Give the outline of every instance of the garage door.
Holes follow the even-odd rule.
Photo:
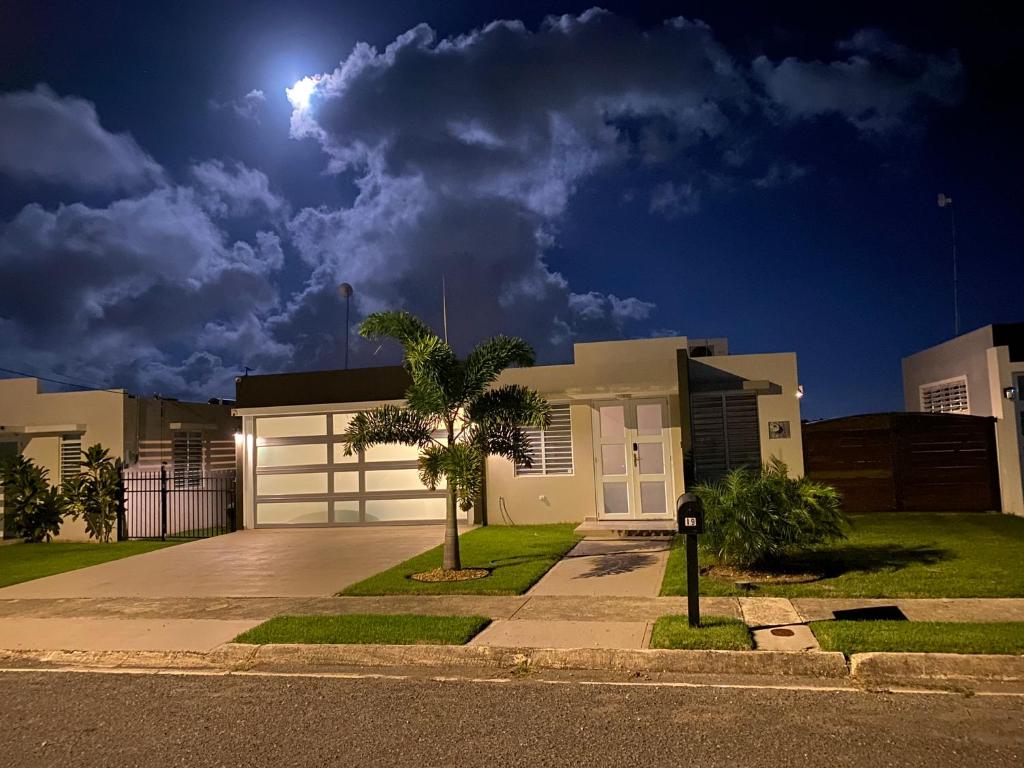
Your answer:
[[[305,525],[341,525],[443,521],[446,509],[446,491],[442,488],[432,491],[420,484],[417,467],[417,448],[399,445],[379,445],[353,456],[344,456],[345,445],[340,437],[355,413],[325,413],[288,416],[263,416],[255,418],[255,505],[257,526]]]

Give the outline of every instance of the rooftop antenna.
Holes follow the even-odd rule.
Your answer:
[[[249,374],[249,372],[253,370],[251,367],[247,366],[243,366],[243,375],[247,377]]]
[[[953,199],[943,193],[939,193],[937,199],[938,206],[941,208],[949,208],[950,214],[952,246],[953,274],[953,288],[954,320],[955,336],[960,336],[960,316],[958,298],[958,264],[956,238],[955,217],[953,205]]]
[[[448,329],[447,318],[446,295],[446,279],[444,273],[442,276],[442,296],[443,318],[444,337],[447,345],[448,342]]]
[[[351,297],[353,293],[353,287],[348,282],[342,282],[338,288],[339,294],[345,299],[346,303],[345,330],[345,343],[344,366],[346,370],[349,368],[349,347],[350,325],[350,309]]]

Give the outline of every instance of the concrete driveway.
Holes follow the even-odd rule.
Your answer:
[[[0,599],[27,598],[168,597],[303,597],[328,596],[349,585],[441,543],[444,529],[440,525],[404,526],[321,529],[276,529],[248,530],[183,544],[0,589]]]

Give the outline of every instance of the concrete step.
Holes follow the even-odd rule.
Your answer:
[[[618,521],[598,520],[594,518],[586,518],[574,531],[588,539],[649,538],[672,537],[678,532],[676,520],[624,520]]]

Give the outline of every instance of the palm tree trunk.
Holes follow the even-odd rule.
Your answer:
[[[448,490],[443,553],[443,569],[448,570],[462,570],[458,534],[456,502],[454,490],[450,486]]]

